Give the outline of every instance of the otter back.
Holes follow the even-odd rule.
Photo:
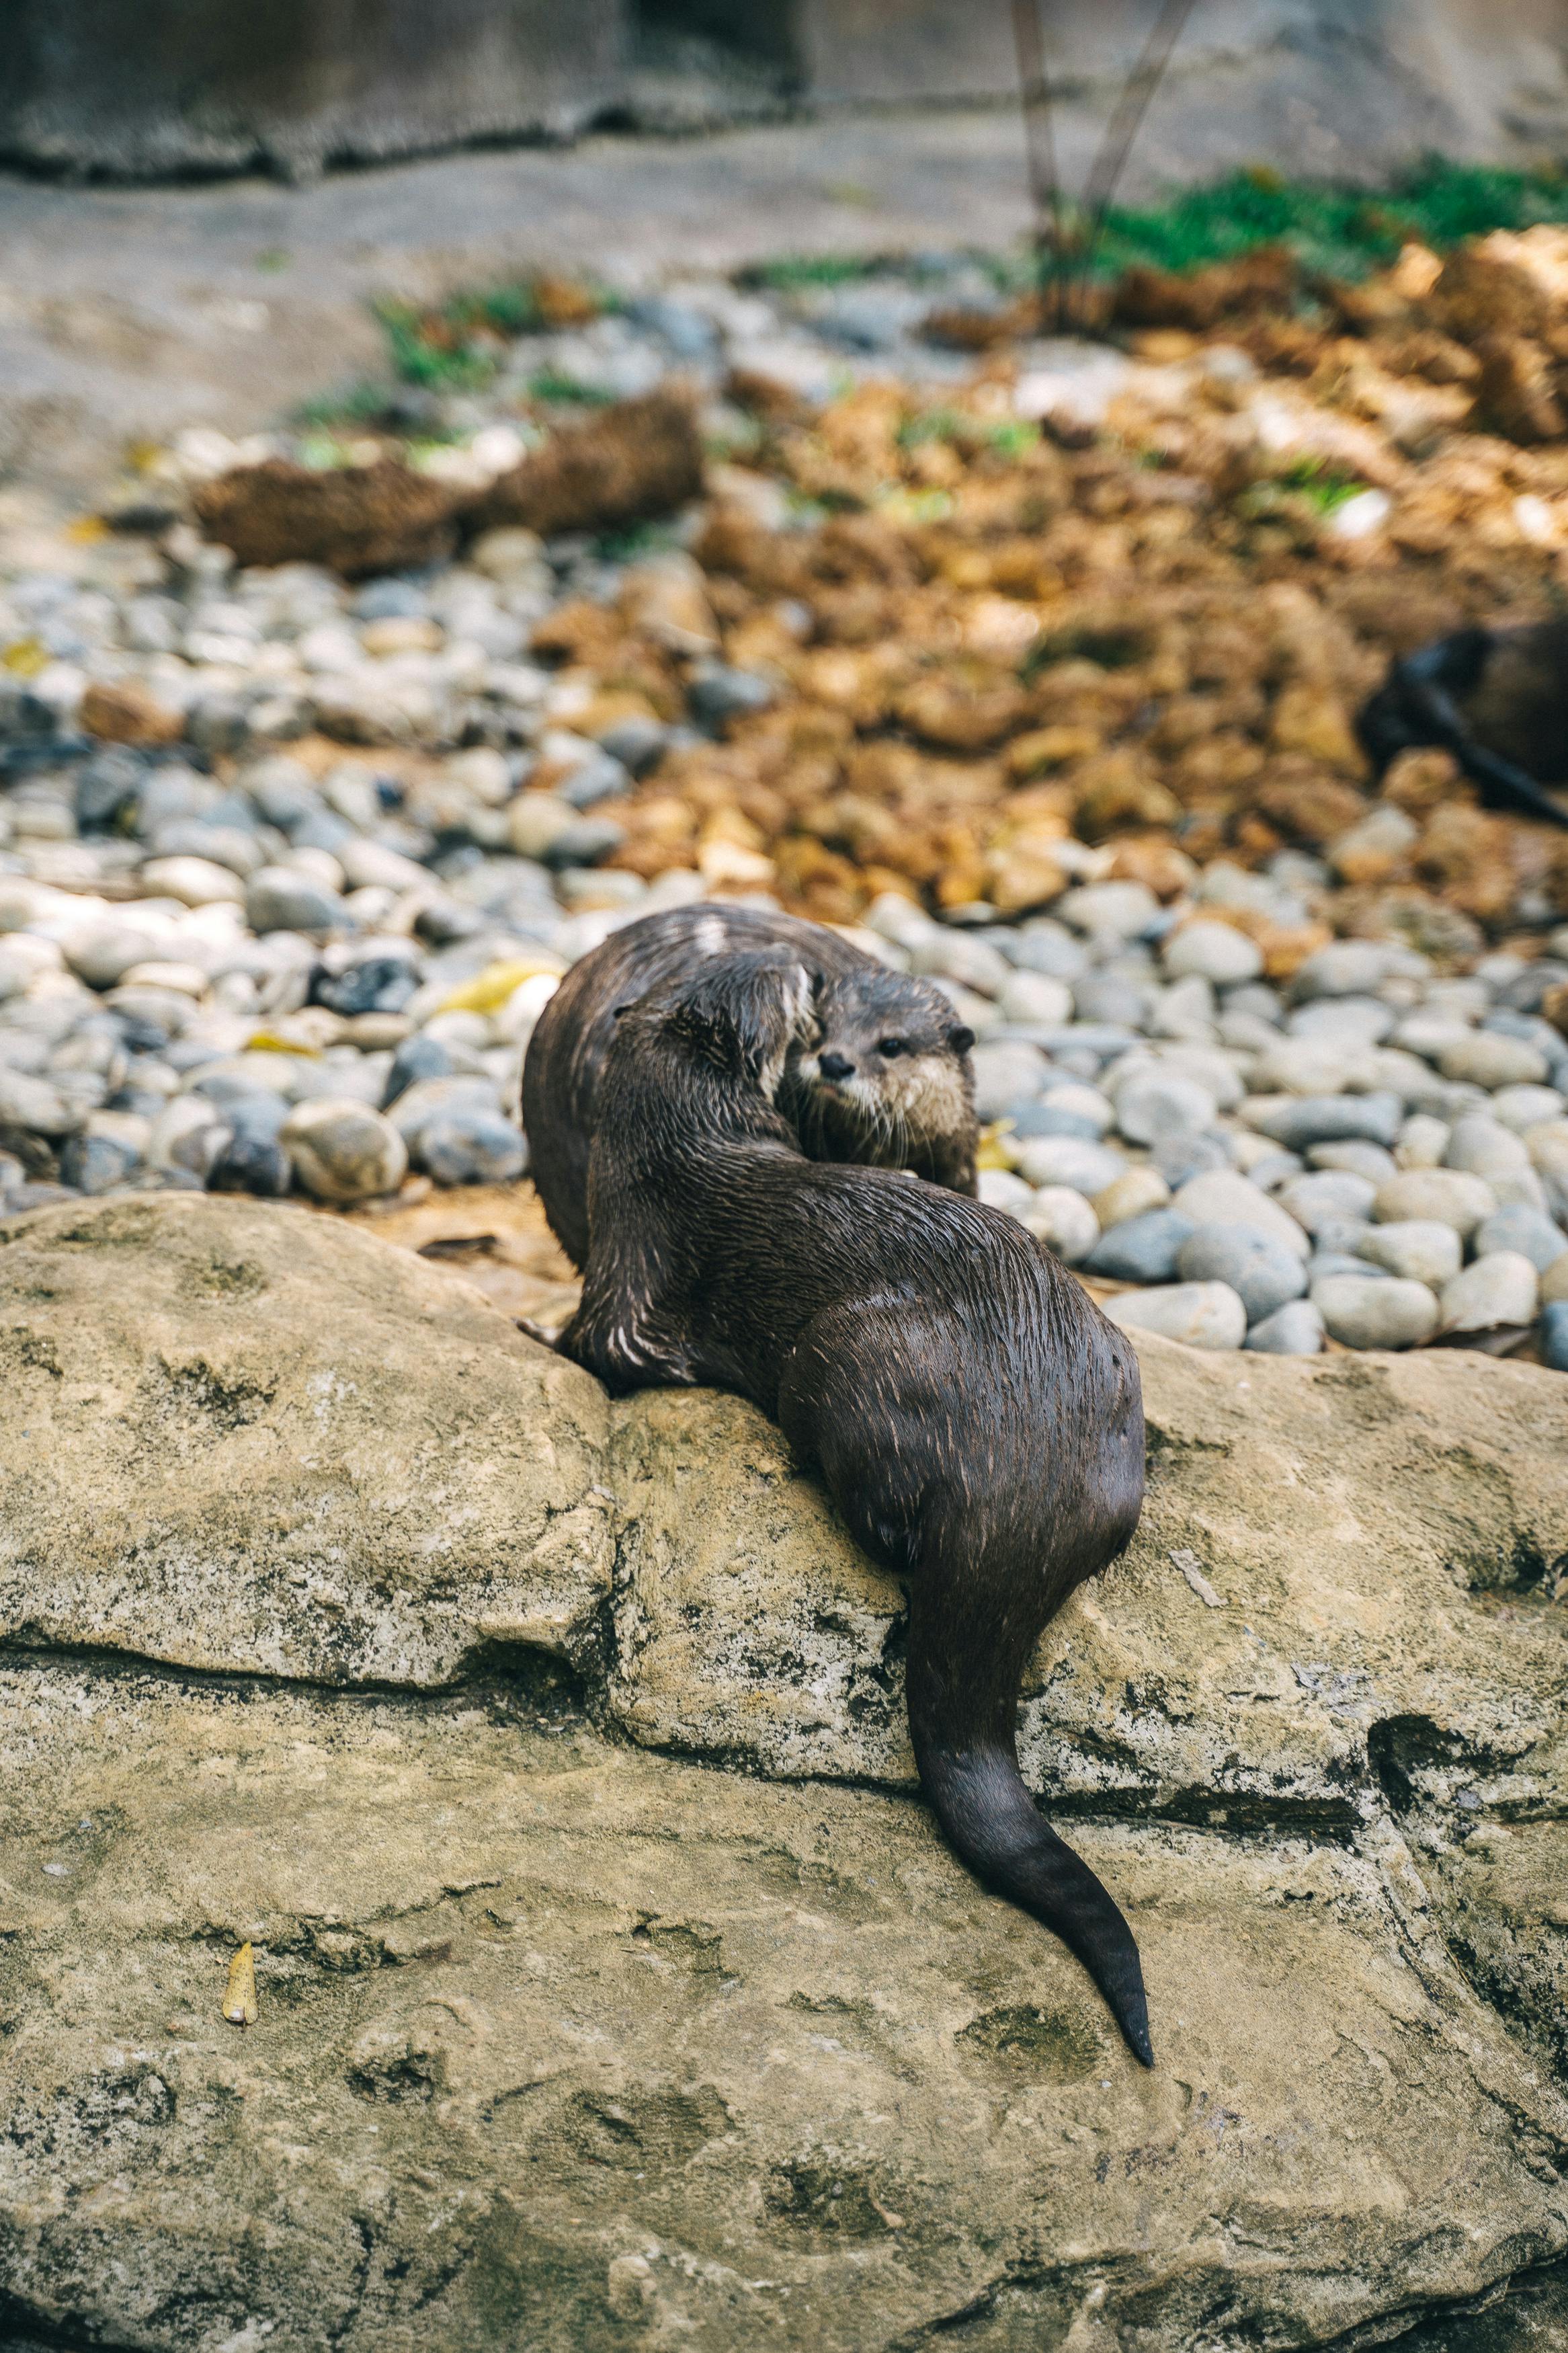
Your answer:
[[[977,1140],[968,1032],[933,986],[893,972],[837,933],[774,911],[723,903],[668,910],[626,924],[572,966],[539,1019],[529,1043],[522,1079],[522,1123],[530,1143],[531,1173],[552,1229],[575,1265],[584,1266],[589,1250],[588,1170],[604,1075],[619,1014],[626,1006],[697,973],[715,957],[750,949],[785,948],[830,985],[819,1000],[837,1034],[815,1040],[830,1071],[796,1050],[785,1095],[798,1139],[812,1156],[906,1167],[956,1190],[973,1192]],[[896,1040],[907,1049],[889,1060],[876,1050]]]

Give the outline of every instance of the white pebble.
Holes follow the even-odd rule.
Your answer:
[[[1417,1281],[1436,1289],[1457,1275],[1462,1260],[1462,1243],[1457,1231],[1447,1222],[1415,1219],[1372,1227],[1360,1243],[1360,1254],[1396,1276]]]
[[[978,1180],[978,1198],[983,1205],[1021,1219],[1035,1204],[1035,1189],[1021,1177],[1006,1170],[987,1168],[980,1171]]]
[[[1444,1331],[1482,1331],[1506,1325],[1528,1326],[1535,1321],[1540,1305],[1540,1278],[1532,1262],[1521,1252],[1501,1250],[1479,1258],[1447,1282],[1440,1296]]]
[[[1546,1079],[1550,1068],[1543,1051],[1527,1041],[1487,1031],[1472,1031],[1440,1048],[1436,1059],[1444,1077],[1456,1081],[1467,1081],[1490,1090],[1514,1085],[1539,1083]]]
[[[1068,1265],[1077,1265],[1093,1248],[1101,1231],[1095,1210],[1081,1194],[1065,1187],[1044,1187],[1034,1196],[1030,1207],[1021,1214],[1021,1222],[1052,1252]]]
[[[1201,918],[1184,924],[1165,942],[1163,958],[1167,974],[1174,980],[1194,975],[1222,987],[1251,981],[1260,976],[1264,967],[1263,955],[1253,941],[1231,924]]]
[[[1489,1182],[1471,1174],[1443,1168],[1406,1170],[1378,1188],[1371,1213],[1376,1221],[1386,1224],[1413,1220],[1435,1220],[1451,1227],[1464,1240],[1499,1206],[1497,1196]]]
[[[1303,1260],[1310,1254],[1310,1241],[1301,1225],[1258,1187],[1234,1170],[1206,1170],[1178,1188],[1173,1205],[1195,1224],[1229,1224],[1269,1234]]]
[[[1227,1284],[1217,1281],[1164,1285],[1118,1294],[1104,1303],[1107,1314],[1126,1328],[1148,1331],[1205,1350],[1233,1350],[1241,1347],[1247,1333],[1246,1311],[1239,1295]]]
[[[1321,1314],[1329,1335],[1344,1345],[1358,1349],[1401,1349],[1419,1345],[1433,1336],[1439,1320],[1438,1301],[1431,1290],[1421,1282],[1392,1277],[1335,1274],[1322,1277],[1314,1284],[1310,1297]]]

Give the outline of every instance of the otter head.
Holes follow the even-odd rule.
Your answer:
[[[805,1150],[818,1157],[940,1172],[946,1182],[952,1154],[968,1155],[973,1134],[973,1073],[967,1058],[974,1039],[941,990],[929,983],[878,965],[819,982],[815,992],[816,1036],[804,1033],[786,1059],[778,1105],[795,1125]]]
[[[774,1103],[791,1051],[804,1039],[814,1034],[813,976],[788,952],[775,947],[739,952],[710,960],[695,976],[645,1005],[683,1047],[731,1081],[759,1092],[770,1106]]]

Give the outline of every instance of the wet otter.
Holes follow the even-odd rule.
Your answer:
[[[522,1123],[530,1141],[532,1175],[553,1231],[578,1268],[588,1255],[587,1174],[600,1087],[619,1008],[724,952],[777,944],[792,950],[825,979],[816,997],[817,1038],[793,1046],[777,1097],[804,1149],[815,1158],[906,1168],[958,1192],[974,1192],[976,1136],[969,1032],[935,985],[892,971],[834,932],[777,912],[730,904],[688,906],[642,918],[621,928],[572,967],[538,1021],[527,1050],[522,1083]]]
[[[1393,664],[1386,682],[1365,704],[1357,722],[1362,740],[1380,776],[1399,752],[1420,745],[1447,749],[1478,788],[1484,806],[1568,827],[1568,807],[1548,796],[1542,786],[1568,784],[1568,621],[1557,618],[1524,627],[1498,630],[1468,626]]]
[[[777,1421],[802,1457],[814,1460],[859,1543],[910,1586],[907,1693],[911,1735],[923,1784],[953,1847],[981,1878],[1050,1926],[1088,1968],[1140,2061],[1152,2064],[1139,1954],[1126,1922],[1098,1879],[1043,1820],[1018,1773],[1015,1718],[1021,1673],[1038,1634],[1071,1591],[1122,1551],[1137,1522],[1143,1487],[1143,1431],[1138,1366],[1126,1339],[1018,1224],[974,1201],[877,1169],[809,1161],[773,1100],[793,1048],[813,1027],[811,976],[776,947],[720,957],[624,1013],[605,1062],[590,1173],[592,1248],[580,1309],[558,1345],[614,1388],[700,1382],[738,1391]]]

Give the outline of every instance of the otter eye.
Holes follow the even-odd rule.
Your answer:
[[[908,1041],[897,1037],[887,1037],[879,1041],[876,1050],[885,1059],[894,1059],[909,1050]]]
[[[966,1054],[975,1044],[975,1036],[971,1029],[963,1025],[959,1025],[949,1031],[948,1041],[952,1051],[959,1056]]]

